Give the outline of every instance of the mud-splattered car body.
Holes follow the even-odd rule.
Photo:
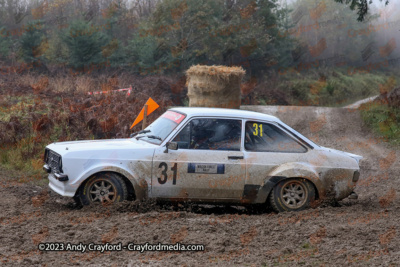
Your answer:
[[[315,187],[316,198],[321,200],[329,198],[339,200],[348,197],[353,191],[360,174],[359,167],[360,156],[319,146],[273,116],[250,111],[207,108],[174,108],[169,110],[141,133],[132,138],[122,139],[67,142],[53,143],[46,147],[44,168],[49,174],[49,185],[52,190],[63,196],[74,197],[84,185],[88,178],[98,173],[112,172],[118,174],[124,181],[136,199],[151,198],[173,201],[189,201],[250,204],[265,203],[273,188],[282,180],[293,178],[307,180]]]

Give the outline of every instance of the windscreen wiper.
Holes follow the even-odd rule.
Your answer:
[[[142,131],[132,133],[130,136],[130,138],[131,138],[139,134],[146,133],[150,132],[150,130],[140,130]]]
[[[141,138],[145,137],[153,139],[157,139],[162,141],[162,138],[158,136],[152,135],[145,135],[141,136],[135,138],[138,140]]]

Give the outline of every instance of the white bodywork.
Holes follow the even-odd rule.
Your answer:
[[[50,144],[47,148],[61,156],[63,174],[68,176],[68,181],[58,181],[53,173],[49,174],[49,185],[52,190],[63,196],[73,197],[84,181],[96,173],[108,171],[117,173],[126,178],[131,182],[134,189],[136,198],[154,198],[170,200],[184,200],[222,202],[253,203],[264,203],[271,189],[280,179],[293,178],[305,178],[312,182],[315,186],[320,199],[327,198],[342,199],[350,195],[354,188],[358,178],[354,180],[355,172],[359,172],[359,160],[363,157],[352,154],[327,148],[320,147],[285,124],[275,117],[255,112],[239,110],[207,108],[174,108],[169,110],[186,116],[172,132],[159,144],[135,138],[87,141],[63,142]],[[212,118],[233,119],[242,120],[242,134],[240,151],[231,151],[184,149],[170,150],[165,154],[166,144],[174,139],[177,134],[192,118]],[[245,150],[244,145],[245,140],[244,133],[245,124],[248,120],[274,124],[307,149],[306,153],[250,152]],[[217,173],[221,165],[224,171]],[[195,169],[189,173],[190,165]],[[232,156],[238,159],[227,159]],[[171,169],[176,166],[175,170]]]

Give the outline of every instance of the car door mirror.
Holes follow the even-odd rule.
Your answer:
[[[168,142],[166,145],[166,151],[165,149],[164,153],[168,153],[168,151],[169,149],[174,150],[178,150],[178,143],[176,142]]]

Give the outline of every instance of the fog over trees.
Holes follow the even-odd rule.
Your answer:
[[[305,69],[321,67],[348,67],[351,71],[360,67],[383,68],[394,66],[400,57],[398,48],[400,23],[399,3],[377,1],[368,5],[367,1],[327,0],[320,1],[308,0],[288,1],[264,0],[106,0],[0,0],[0,60],[3,65],[34,64],[54,68],[67,67],[80,70],[98,70],[120,68],[141,73],[169,73],[185,70],[193,64],[241,65],[252,75],[261,76],[270,72],[301,71]]]

